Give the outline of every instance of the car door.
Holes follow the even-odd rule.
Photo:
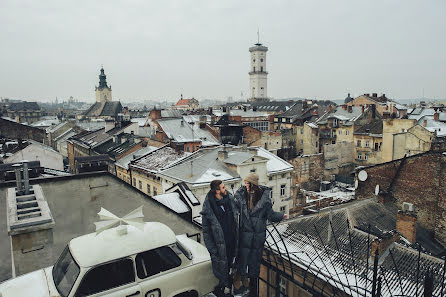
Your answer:
[[[141,286],[136,282],[133,261],[131,258],[122,258],[114,261],[99,265],[90,269],[84,276],[77,289],[75,296],[80,297],[88,296],[89,297],[103,296],[112,297],[142,297]]]
[[[184,288],[185,290],[184,284],[177,278],[172,276],[173,274],[168,272],[176,270],[182,265],[182,260],[172,248],[168,246],[158,248],[137,254],[135,258],[136,270],[140,285],[141,285],[142,293],[144,297],[164,297],[171,296]]]

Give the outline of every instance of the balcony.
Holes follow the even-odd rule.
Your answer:
[[[320,133],[320,139],[327,139],[334,140],[336,139],[336,135],[334,132],[333,134],[331,130],[327,130],[329,131],[322,131],[318,132]]]

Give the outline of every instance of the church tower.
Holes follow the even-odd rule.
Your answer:
[[[100,85],[95,88],[96,94],[96,102],[105,102],[112,101],[112,91],[111,86],[109,87],[107,86],[106,77],[103,67],[101,67],[101,72],[99,76],[99,84]]]
[[[249,74],[250,84],[250,94],[248,102],[264,102],[269,101],[267,94],[267,77],[268,73],[266,70],[266,52],[268,51],[268,47],[264,46],[258,41],[254,46],[249,48],[249,52],[251,53],[251,66]]]

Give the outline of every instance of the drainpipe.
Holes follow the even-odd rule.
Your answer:
[[[23,165],[23,173],[24,185],[24,189],[25,195],[28,195],[29,193],[29,180],[28,165],[28,161],[26,160],[24,160],[22,161]]]
[[[17,191],[19,194],[20,195],[22,191],[22,187],[21,172],[21,164],[15,164],[11,166],[14,167],[15,174],[16,178]]]

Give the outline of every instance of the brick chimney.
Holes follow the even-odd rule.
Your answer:
[[[404,237],[412,244],[416,242],[416,228],[417,216],[415,212],[413,211],[406,211],[400,210],[397,214],[396,228],[399,233]]]
[[[218,158],[220,161],[224,161],[227,157],[228,159],[228,150],[227,152],[226,148],[222,148],[224,149],[218,151]]]
[[[362,106],[362,114],[364,114],[365,109],[363,104]]]
[[[332,105],[329,105],[328,110],[329,113],[333,112],[332,111]]]
[[[439,113],[437,112],[435,112],[433,116],[433,117],[435,121],[439,121]]]
[[[347,110],[347,105],[343,104],[345,105],[342,105],[342,108],[345,110]]]
[[[423,126],[426,127],[427,125],[427,120],[424,120],[423,122]]]
[[[381,255],[395,242],[399,242],[400,237],[398,233],[398,232],[392,231],[394,230],[384,233],[384,234],[382,238],[376,238],[372,241],[371,246],[371,254],[373,258],[374,256],[376,251],[378,250],[378,254]]]
[[[352,111],[352,106],[350,105],[346,107],[348,108],[347,109],[350,114]]]

